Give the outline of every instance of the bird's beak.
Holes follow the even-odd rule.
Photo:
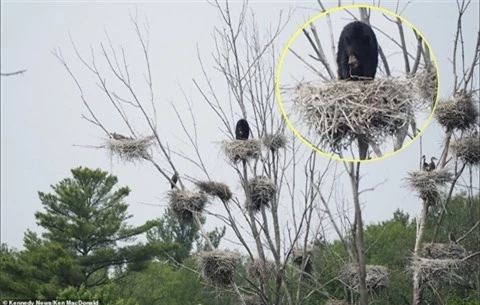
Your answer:
[[[353,68],[357,68],[359,64],[359,62],[357,58],[356,59],[355,55],[350,55],[348,59],[348,64]]]

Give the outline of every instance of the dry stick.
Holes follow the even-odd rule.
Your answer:
[[[25,69],[23,70],[21,70],[13,72],[4,73],[0,73],[1,76],[12,76],[25,73],[27,70]]]
[[[480,220],[476,222],[474,226],[472,226],[472,228],[468,230],[465,234],[456,240],[457,243],[459,243],[464,239],[477,228],[480,223]]]

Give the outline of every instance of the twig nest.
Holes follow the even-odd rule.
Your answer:
[[[478,108],[473,100],[472,94],[466,94],[462,92],[454,94],[454,96],[440,102],[438,104],[435,111],[435,116],[439,124],[443,126],[447,130],[457,130],[462,131],[470,129],[478,123]]]
[[[247,263],[246,270],[246,274],[249,279],[254,280],[267,280],[267,281],[273,278],[275,274],[275,265],[274,263],[270,261],[266,261],[264,266],[261,260],[257,259],[256,260],[250,261]]]
[[[274,181],[270,179],[263,177],[254,177],[249,180],[247,185],[249,192],[250,196],[250,200],[247,199],[246,203],[246,207],[248,210],[252,210],[256,212],[261,210],[262,206],[269,207],[269,203],[273,200],[276,194],[277,188]]]
[[[443,186],[447,183],[453,180],[453,178],[451,173],[444,169],[437,169],[429,172],[425,171],[417,171],[408,173],[407,182],[409,188],[417,192],[420,198],[425,201],[430,205],[436,205],[440,199],[440,193],[438,189],[439,186]]]
[[[210,181],[197,181],[199,182],[195,182],[195,183],[200,190],[208,194],[209,195],[217,197],[221,200],[223,201],[227,201],[231,199],[233,195],[229,187],[225,184],[220,182]]]
[[[452,284],[462,282],[462,274],[468,269],[468,265],[464,260],[467,256],[467,251],[461,245],[454,243],[429,243],[424,245],[421,253],[422,257],[414,257],[412,262],[411,269],[418,272],[422,281],[423,282],[435,285],[442,283]]]
[[[426,258],[437,259],[462,259],[467,256],[467,252],[464,247],[459,244],[455,243],[428,243],[423,246],[422,253],[422,257]]]
[[[287,142],[286,137],[282,134],[267,134],[262,138],[262,142],[265,147],[270,150],[275,152],[282,148],[286,148],[286,144]]]
[[[317,82],[303,83],[296,88],[293,95],[294,109],[302,121],[306,122],[307,126],[319,136],[320,145],[329,148],[334,151],[348,147],[358,135],[365,135],[369,140],[378,142],[383,141],[386,135],[394,135],[407,123],[414,110],[425,108],[425,104],[414,90],[415,84],[420,76],[415,75],[411,77],[395,78],[383,78],[367,81],[355,81],[333,80],[325,82]]]
[[[112,155],[116,155],[122,160],[128,162],[132,162],[139,161],[145,159],[149,160],[151,158],[148,150],[153,144],[154,136],[150,136],[133,139],[122,136],[123,137],[118,137],[119,135],[115,138],[111,138],[106,140],[106,146]]]
[[[256,295],[242,295],[243,299],[246,305],[265,305],[265,304],[262,300],[260,296]],[[238,304],[242,304],[241,302]]]
[[[369,292],[374,292],[379,290],[383,288],[388,288],[389,284],[389,276],[388,278],[389,271],[387,267],[376,265],[366,265],[366,276],[365,280],[366,284],[366,287]],[[341,277],[344,282],[354,290],[358,291],[359,281],[359,272],[358,265],[354,264],[346,264],[343,268],[341,272]]]
[[[222,286],[228,286],[234,282],[234,277],[237,266],[238,253],[230,251],[224,251],[217,250],[213,251],[204,252],[200,253],[198,259],[203,275],[206,280],[212,284]]]
[[[193,192],[189,190],[174,189],[168,192],[169,199],[169,203],[172,210],[179,220],[186,222],[191,222],[193,219],[194,213],[202,213],[206,205],[208,199],[205,193],[201,192]]]
[[[349,305],[351,304],[346,301],[342,300],[335,300],[331,299],[326,301],[325,305]]]
[[[460,159],[464,162],[470,165],[480,165],[480,138],[478,136],[474,136],[464,137],[452,143],[451,146],[453,152],[456,157]]]
[[[236,163],[240,161],[246,161],[250,159],[258,159],[260,155],[261,151],[261,146],[259,141],[254,139],[250,139],[246,140],[237,140],[225,141],[222,143],[222,147],[223,151],[226,156],[231,162]]]
[[[310,274],[313,272],[313,253],[311,248],[308,248],[305,250],[301,248],[296,248],[292,250],[292,252],[291,259],[293,264],[294,264],[300,268],[304,265],[303,271]]]
[[[435,101],[436,103],[437,97],[438,82],[437,77],[437,71],[433,63],[431,63],[424,68],[418,70],[415,75],[416,82],[415,83],[418,96],[425,100],[430,102],[431,108],[433,108]]]

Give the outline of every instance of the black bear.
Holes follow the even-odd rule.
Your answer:
[[[250,130],[248,122],[244,119],[241,119],[237,122],[235,131],[236,139],[239,140],[247,140],[249,136],[250,132]]]
[[[355,80],[365,78],[369,78],[373,79],[375,76],[378,63],[378,44],[375,34],[370,26],[365,23],[359,21],[355,21],[346,25],[342,31],[339,39],[337,56],[338,74],[339,79],[350,79]]]

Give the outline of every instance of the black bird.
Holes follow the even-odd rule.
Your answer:
[[[244,119],[239,119],[236,125],[235,134],[237,140],[247,140],[249,136],[250,132],[250,130],[248,122]]]
[[[171,189],[174,189],[176,184],[178,180],[178,176],[176,172],[171,178]]]
[[[429,164],[429,171],[431,171],[435,170],[436,167],[435,160],[438,160],[434,157],[431,157],[431,162]]]
[[[422,167],[423,172],[424,171],[429,171],[429,169],[430,165],[426,162],[426,157],[424,154],[422,157],[423,162]]]
[[[450,232],[449,231],[448,238],[451,243],[457,243],[456,239],[452,233]]]
[[[355,21],[346,25],[341,32],[338,44],[338,50],[336,59],[338,67],[338,78],[355,80],[368,78],[373,79],[375,76],[378,64],[378,44],[375,33],[369,25],[360,21]]]
[[[120,134],[118,134],[114,132],[115,133],[110,133],[111,137],[116,140],[124,140],[133,139],[128,137],[127,137]]]

